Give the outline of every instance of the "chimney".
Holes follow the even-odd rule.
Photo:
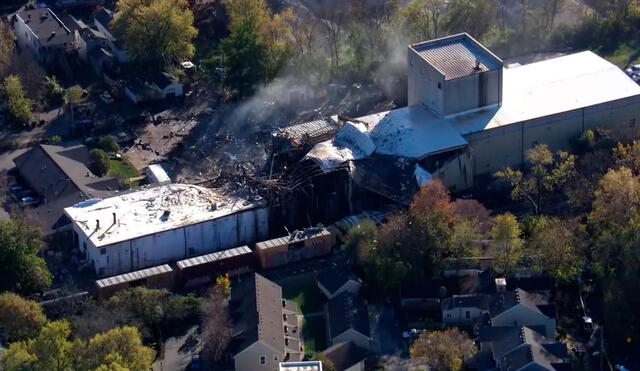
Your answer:
[[[112,213],[113,217],[113,224],[115,225],[117,222],[116,213],[114,212]]]
[[[96,230],[99,230],[100,228],[100,223],[99,219],[96,219]]]

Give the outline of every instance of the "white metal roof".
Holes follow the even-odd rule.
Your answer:
[[[66,214],[88,238],[97,247],[104,246],[215,219],[263,205],[262,200],[252,201],[226,195],[222,195],[213,190],[195,185],[181,184],[169,184],[140,190],[101,200],[97,199],[85,201],[65,209]],[[95,228],[99,219],[100,229]],[[113,213],[115,213],[115,224]]]
[[[128,282],[131,282],[157,275],[162,274],[173,272],[172,268],[166,264],[159,266],[153,267],[137,271],[127,273],[98,280],[94,283],[100,288],[116,285]]]
[[[503,101],[501,106],[495,106],[456,116],[442,118],[421,106],[412,106],[362,117],[357,120],[369,123],[367,133],[375,145],[375,153],[411,158],[419,158],[464,146],[469,142],[462,136],[534,119],[640,95],[640,87],[620,69],[592,52],[587,51],[503,70]],[[347,161],[362,158],[345,156],[343,152],[335,149],[331,140],[317,145],[306,157],[315,159],[327,171],[335,168]]]
[[[502,106],[452,118],[451,122],[463,135],[548,116],[630,97],[640,94],[640,87],[616,66],[590,51],[578,53],[503,70],[503,99]]]
[[[240,247],[234,248],[220,251],[179,261],[176,264],[178,268],[182,269],[193,266],[211,262],[221,260],[228,258],[246,254],[252,254],[251,249],[247,246],[242,246]]]

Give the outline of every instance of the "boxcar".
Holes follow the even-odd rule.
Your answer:
[[[95,281],[98,300],[105,300],[112,296],[119,291],[130,287],[141,286],[157,289],[163,288],[168,289],[172,289],[174,285],[174,271],[168,264],[158,266],[114,276]]]
[[[191,281],[200,281],[205,282],[213,279],[217,276],[225,273],[232,276],[247,273],[255,270],[255,254],[247,245],[239,247],[220,251],[179,261],[176,263],[177,279],[177,283],[182,286],[187,285]]]
[[[287,264],[330,254],[335,243],[335,235],[325,228],[309,228],[302,231],[296,231],[291,235],[257,243],[256,246],[256,252],[261,268],[266,269],[273,268]]]

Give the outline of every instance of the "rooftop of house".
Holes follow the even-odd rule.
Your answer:
[[[360,281],[355,275],[343,268],[335,268],[322,271],[318,274],[317,279],[318,283],[320,284],[332,294],[333,294],[350,281],[354,281],[359,283]]]
[[[358,347],[357,345],[350,341],[348,342],[340,342],[322,351],[322,354],[333,363],[334,367],[338,370],[346,370],[366,359],[368,352],[366,349]]]
[[[479,342],[486,344],[490,344],[491,354],[492,358],[498,360],[508,360],[507,362],[512,365],[523,365],[519,362],[535,361],[546,366],[562,363],[563,359],[567,357],[567,352],[566,345],[553,339],[549,339],[544,336],[544,328],[533,326],[511,327],[495,327],[485,326],[480,328],[479,335]],[[523,352],[520,348],[524,348],[528,352]]]
[[[537,293],[531,293],[518,288],[517,289],[509,291],[498,293],[492,301],[489,308],[491,318],[495,317],[512,308],[518,305],[522,305],[532,310],[533,311],[551,318],[555,318],[555,307],[551,304],[549,304],[547,299],[544,295]]]
[[[466,135],[565,112],[640,95],[640,87],[619,68],[590,51],[586,51],[517,67],[503,69],[503,100],[501,106],[485,108],[476,111],[455,116],[442,118],[421,106],[412,106],[365,116],[344,125],[332,139],[318,144],[306,155],[327,171],[333,171],[348,162],[368,157],[372,153],[419,159],[431,155],[455,149],[467,145]]]
[[[416,44],[410,45],[410,49],[417,54],[444,75],[446,80],[451,80],[483,72],[501,69],[503,64],[501,59],[496,56],[479,43],[468,34],[464,33]]]
[[[491,296],[487,295],[477,295],[474,294],[470,295],[455,295],[449,298],[443,299],[443,309],[448,310],[459,308],[478,308],[484,310],[488,310],[491,300]]]
[[[366,336],[370,336],[369,320],[367,308],[366,304],[360,296],[351,293],[345,292],[329,300],[327,304],[327,315],[331,336],[335,337],[351,329],[352,329]]]
[[[500,364],[508,370],[517,370],[533,362],[544,370],[556,371],[556,367],[554,365],[563,363],[562,359],[557,357],[542,346],[537,344],[525,344],[515,349],[500,359]]]
[[[80,229],[96,247],[104,246],[144,236],[216,219],[242,211],[264,206],[261,199],[250,200],[222,194],[210,189],[194,185],[182,184],[168,184],[143,189],[104,199],[90,199],[65,209],[65,213]],[[100,228],[97,228],[98,220]]]
[[[233,324],[232,337],[232,352],[236,354],[258,341],[262,341],[276,351],[285,352],[285,335],[283,323],[283,315],[282,292],[281,287],[259,274],[255,273],[237,283],[233,288],[229,305]]]
[[[39,39],[42,46],[57,46],[73,41],[73,36],[71,31],[50,8],[38,8],[30,9],[24,8],[16,13],[16,16],[22,19],[29,28]]]
[[[53,145],[37,145],[14,159],[18,171],[31,188],[43,198],[43,202],[39,207],[30,210],[30,214],[41,227],[45,233],[54,228],[63,213],[64,208],[85,200],[98,197],[108,197],[120,188],[120,183],[118,179],[113,177],[96,177],[88,167],[91,162],[88,148],[83,145],[78,145],[69,147]]]
[[[98,22],[104,27],[108,30],[110,30],[110,24],[113,19],[113,11],[110,10],[104,7],[101,7],[95,14],[95,21]]]

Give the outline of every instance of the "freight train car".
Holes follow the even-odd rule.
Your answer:
[[[174,271],[168,264],[163,265],[123,274],[106,278],[95,281],[98,300],[106,300],[121,290],[137,286],[144,286],[155,289],[172,289],[174,286]]]
[[[335,243],[335,235],[325,228],[309,228],[302,231],[297,231],[290,235],[283,237],[261,242],[256,244],[256,252],[261,268],[266,269],[282,266],[287,264],[330,254]]]
[[[176,282],[182,286],[190,286],[196,283],[203,283],[214,280],[217,275],[227,274],[234,276],[254,271],[256,267],[256,258],[254,253],[247,245],[235,248],[229,249],[183,260],[177,262],[177,277]]]

